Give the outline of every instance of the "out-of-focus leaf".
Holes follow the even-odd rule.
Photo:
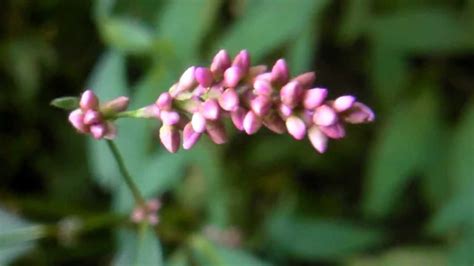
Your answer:
[[[446,252],[442,248],[420,247],[401,247],[386,252],[379,256],[361,257],[350,259],[346,266],[400,266],[398,265],[411,266],[425,265],[436,266],[444,266],[447,262]]]
[[[113,260],[112,264],[117,266],[144,265],[163,265],[161,246],[152,229],[147,225],[141,225],[140,231],[134,231],[127,229],[123,229],[119,230],[117,235],[118,245],[118,251]]]
[[[104,42],[110,46],[124,52],[131,53],[145,53],[149,51],[153,44],[153,32],[142,23],[131,18],[122,17],[118,18],[110,18],[100,21],[99,25]]]
[[[186,266],[191,265],[188,260],[188,256],[184,249],[180,249],[176,251],[167,259],[167,260],[165,264],[167,266]]]
[[[474,264],[474,254],[473,250],[474,244],[474,233],[472,227],[470,232],[466,232],[461,238],[459,242],[454,245],[450,250],[448,262],[448,266],[470,266]]]
[[[228,49],[231,53],[235,53],[242,49],[248,49],[251,53],[253,58],[257,61],[284,43],[291,40],[310,24],[315,15],[319,14],[329,1],[325,0],[301,0],[297,1],[279,0],[264,0],[256,3],[248,9],[248,12],[237,21],[214,47],[214,51],[223,48]],[[284,18],[284,23],[281,22]]]
[[[76,97],[60,97],[62,98],[57,98],[52,101],[51,102],[50,104],[55,107],[66,110],[72,110],[78,108],[79,104],[79,99]]]
[[[374,146],[368,168],[368,176],[364,201],[364,209],[367,214],[374,216],[383,216],[388,214],[393,205],[396,201],[415,170],[417,170],[423,162],[423,157],[429,143],[427,138],[433,131],[436,127],[435,123],[438,106],[437,98],[433,95],[431,90],[428,90],[417,97],[395,107],[392,114],[385,119],[385,125],[379,132],[380,134]]]
[[[0,209],[0,265],[6,265],[13,261],[14,259],[23,254],[33,247],[32,241],[42,237],[46,232],[42,226],[34,226],[29,222],[3,210],[4,209]]]
[[[266,225],[267,240],[272,249],[279,254],[285,254],[289,256],[305,260],[313,260],[317,259],[332,260],[336,260],[351,256],[355,253],[377,245],[383,240],[382,232],[374,229],[370,229],[347,222],[343,221],[331,220],[319,218],[296,217],[288,213],[280,212],[270,217]]]
[[[197,58],[200,46],[203,42],[203,38],[209,29],[217,13],[217,11],[222,1],[214,0],[188,1],[190,0],[173,0],[168,2],[157,21],[157,35],[161,41],[165,42],[173,52],[173,56],[179,61],[175,66],[179,68],[185,66],[183,64],[196,63]]]
[[[354,42],[366,29],[369,24],[371,18],[370,10],[371,0],[347,0],[343,6],[344,10],[345,9],[342,17],[342,21],[339,32],[339,36],[342,42],[346,44],[350,44]]]
[[[99,20],[103,20],[110,16],[110,15],[115,4],[116,0],[96,0],[95,3],[94,9],[94,13],[95,17]]]
[[[452,148],[449,171],[450,177],[453,183],[454,192],[460,191],[467,187],[474,186],[474,109],[474,102],[471,102],[467,109],[464,113],[464,117],[460,121],[460,123],[454,133],[452,141]]]
[[[319,36],[318,32],[317,27],[313,27],[307,26],[305,30],[303,30],[297,38],[295,42],[290,46],[289,51],[288,58],[288,62],[291,72],[295,75],[307,71],[311,64],[314,58],[316,50],[316,36]]]
[[[200,265],[218,266],[231,265],[261,266],[270,264],[264,262],[253,256],[249,253],[243,250],[227,248],[213,244],[213,243],[203,237],[199,236],[194,236],[191,241],[191,246],[196,259]]]

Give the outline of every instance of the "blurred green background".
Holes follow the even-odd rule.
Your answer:
[[[0,265],[404,265],[474,265],[474,0],[228,0],[100,0],[96,1],[26,0],[1,0],[0,12]],[[104,143],[77,134],[67,122],[67,114],[48,105],[54,97],[79,94],[86,88],[92,88],[104,99],[126,94],[132,98],[132,108],[151,103],[178,78],[186,67],[193,64],[208,65],[214,53],[225,47],[233,54],[244,47],[251,52],[253,63],[270,64],[280,57],[287,58],[293,74],[315,69],[318,85],[330,88],[331,97],[350,93],[374,108],[378,118],[373,124],[349,128],[348,138],[331,142],[327,154],[317,155],[307,140],[298,142],[287,136],[276,136],[264,130],[253,136],[234,134],[229,143],[218,147],[203,139],[193,150],[171,154],[166,153],[152,132],[158,125],[152,121],[121,120],[118,144],[142,192],[148,197],[159,197],[163,203],[157,228],[138,228],[126,219],[134,201],[122,183],[114,161]]]

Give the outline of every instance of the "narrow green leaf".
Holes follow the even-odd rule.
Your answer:
[[[466,232],[456,244],[452,246],[450,250],[449,259],[447,265],[452,266],[469,266],[474,265],[474,254],[473,250],[474,244],[474,233],[471,228],[471,232]]]
[[[350,0],[345,2],[347,3],[342,7],[344,8],[341,25],[339,31],[339,37],[341,41],[345,44],[352,44],[361,34],[365,32],[370,22],[371,16],[370,12],[371,0]]]
[[[120,266],[143,265],[157,265],[155,266],[163,265],[161,246],[155,234],[150,226],[143,224],[138,231],[127,229],[122,229],[117,232],[117,236],[118,250],[112,262],[112,265]]]
[[[257,61],[277,48],[286,42],[292,40],[301,33],[301,29],[305,29],[307,25],[312,23],[314,16],[320,14],[322,9],[331,1],[323,0],[301,0],[297,1],[279,0],[265,0],[254,3],[248,10],[226,33],[222,38],[214,47],[213,52],[223,48],[228,49],[231,53],[235,53],[242,49],[248,49],[251,53],[253,58]],[[281,22],[284,18],[284,23]]]
[[[401,265],[410,266],[424,265],[437,266],[442,266],[447,265],[447,255],[445,249],[425,246],[421,246],[419,247],[401,247],[389,250],[378,256],[357,257],[349,260],[348,266],[397,266]]]
[[[185,249],[179,249],[173,253],[167,260],[165,264],[167,266],[187,266],[191,265],[189,261],[188,256]]]
[[[66,110],[71,110],[75,109],[79,107],[79,101],[78,97],[60,97],[62,98],[57,98],[51,101],[50,104],[55,107]]]
[[[307,26],[306,29],[301,32],[299,36],[297,36],[296,41],[289,46],[288,61],[289,67],[293,75],[297,75],[298,73],[302,73],[308,70],[315,56],[317,43],[316,36],[319,36],[318,27]]]
[[[438,102],[432,93],[431,89],[426,92],[413,99],[395,107],[391,115],[384,119],[384,127],[379,131],[379,135],[371,154],[371,159],[369,163],[365,197],[364,200],[364,208],[366,213],[373,216],[383,216],[389,213],[389,212],[399,197],[408,181],[424,161],[423,157],[429,143],[426,137],[433,133],[433,129],[437,127],[435,124],[438,107]]]
[[[99,21],[99,28],[103,39],[106,44],[123,52],[136,54],[139,53],[146,53],[152,48],[154,37],[152,31],[145,25],[139,21],[133,19],[131,18],[121,17],[119,18],[109,18]]]

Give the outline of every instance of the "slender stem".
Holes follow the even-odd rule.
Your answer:
[[[126,184],[132,193],[133,196],[137,204],[141,206],[145,206],[145,201],[133,180],[126,167],[123,159],[117,147],[114,142],[115,141],[110,140],[106,140],[109,148],[113,154],[114,158],[118,165],[120,171],[124,179]]]

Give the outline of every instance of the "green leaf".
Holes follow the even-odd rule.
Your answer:
[[[51,101],[50,104],[55,107],[66,110],[71,110],[75,109],[79,107],[79,101],[78,97],[60,97],[62,98],[57,98]]]
[[[265,0],[254,3],[248,10],[226,33],[222,38],[214,47],[213,52],[223,48],[227,49],[232,53],[236,53],[242,49],[248,49],[255,61],[258,61],[286,42],[293,40],[298,35],[311,23],[314,16],[321,14],[321,10],[331,1],[323,0],[301,0],[297,1],[279,0]]]
[[[305,30],[300,33],[296,40],[289,48],[288,61],[289,67],[291,71],[294,75],[307,71],[311,65],[315,56],[316,50],[316,45],[317,41],[315,37],[319,35],[318,32],[317,27],[313,27],[307,26]]]
[[[357,257],[349,260],[348,266],[398,266],[400,265],[409,266],[428,265],[433,266],[443,266],[447,264],[447,254],[442,248],[427,247],[401,247],[389,250],[378,256]]]
[[[165,264],[167,266],[186,266],[191,265],[188,259],[188,256],[185,250],[183,249],[179,249],[173,253],[167,260]]]
[[[371,153],[371,158],[369,162],[366,187],[366,191],[364,201],[364,209],[367,214],[374,216],[382,216],[387,215],[399,197],[408,181],[424,162],[424,154],[427,150],[429,142],[427,136],[433,133],[433,129],[437,127],[435,123],[438,107],[438,102],[432,93],[432,89],[411,100],[394,107],[392,114],[388,117],[383,119],[385,124],[379,132],[374,148]]]
[[[113,260],[112,265],[120,266],[141,265],[157,265],[155,266],[163,265],[161,246],[156,236],[151,227],[145,224],[141,224],[139,232],[127,229],[123,229],[119,230],[117,235],[118,247],[118,251]]]
[[[200,266],[201,265],[217,266],[232,265],[261,266],[270,265],[253,256],[247,252],[243,250],[228,248],[217,245],[208,240],[203,237],[199,236],[194,236],[191,241],[191,245],[193,253]]]
[[[148,52],[152,47],[154,39],[152,31],[145,25],[139,21],[125,17],[121,17],[119,18],[109,18],[99,21],[99,28],[104,42],[108,45],[123,52],[135,54]]]
[[[370,22],[371,16],[370,12],[371,0],[351,0],[346,2],[346,4],[342,6],[344,8],[341,25],[339,31],[339,37],[341,41],[345,44],[350,44],[354,43],[359,36],[366,31],[366,29]]]
[[[271,216],[266,225],[267,242],[275,252],[292,257],[310,261],[315,260],[338,260],[377,245],[382,242],[383,238],[380,231],[359,226],[353,224],[345,221],[318,218],[300,217],[293,216],[289,213],[280,212]]]
[[[447,265],[452,266],[472,266],[474,263],[474,254],[473,250],[474,244],[474,232],[470,231],[471,232],[466,232],[456,244],[452,246],[450,250],[449,259]]]

